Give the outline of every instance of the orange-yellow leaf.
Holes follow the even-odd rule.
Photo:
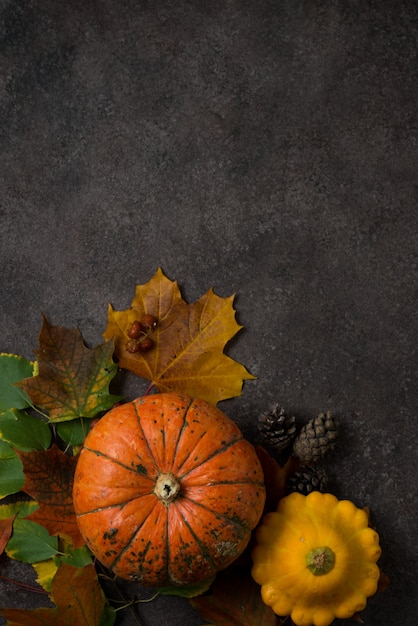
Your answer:
[[[63,564],[59,568],[52,582],[52,598],[57,608],[40,608],[31,610],[19,609],[1,609],[0,613],[7,621],[8,626],[99,626],[101,618],[105,605],[105,600],[93,566],[89,564],[82,569]]]
[[[91,349],[87,348],[78,329],[70,329],[51,325],[45,317],[39,339],[39,349],[36,353],[39,372],[36,376],[24,379],[18,383],[35,405],[48,413],[51,421],[66,421],[81,417],[94,417],[100,412],[108,409],[121,398],[109,395],[109,385],[116,373],[117,367],[112,358],[114,347],[112,342],[99,345]]]
[[[243,380],[255,378],[242,365],[224,354],[225,345],[242,327],[236,322],[233,304],[234,296],[223,298],[216,295],[211,289],[193,304],[186,303],[182,297],[176,281],[170,281],[159,268],[153,278],[144,285],[138,285],[130,308],[123,311],[116,311],[109,305],[107,328],[104,333],[104,339],[115,341],[115,351],[120,366],[152,382],[160,392],[174,391],[200,397],[214,404],[222,400],[241,395]],[[125,348],[129,339],[128,332],[135,320],[139,321],[144,314],[154,315],[158,323],[151,336],[155,346],[147,352],[130,352]]]
[[[52,593],[52,582],[57,572],[60,563],[56,561],[53,557],[46,560],[35,562],[31,564],[36,573],[36,582],[45,590],[49,593]]]
[[[39,523],[47,529],[50,535],[57,535],[69,537],[74,547],[78,547],[85,544],[79,532],[74,511],[72,497],[73,476],[77,459],[65,454],[54,445],[49,449],[40,451],[36,450],[29,452],[17,451],[24,467],[25,482],[22,490],[38,502],[39,508],[29,515],[26,519]]]

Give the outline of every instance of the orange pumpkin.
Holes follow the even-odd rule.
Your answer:
[[[147,396],[114,408],[105,415],[90,432],[80,453],[74,480],[73,499],[80,530],[87,544],[98,560],[122,578],[157,587],[190,585],[208,580],[236,559],[247,546],[251,532],[261,517],[265,499],[262,470],[253,446],[243,436],[237,425],[218,409],[204,401],[172,393],[163,393]]]

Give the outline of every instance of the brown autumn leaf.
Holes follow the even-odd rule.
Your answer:
[[[16,516],[15,515],[5,519],[0,520],[0,554],[2,554],[11,536],[13,527],[13,523]]]
[[[269,606],[264,604],[261,597],[260,588],[251,577],[249,571],[236,568],[229,568],[219,574],[210,591],[206,594],[190,599],[191,605],[199,612],[201,616],[215,626],[277,626],[277,617]]]
[[[285,465],[281,466],[262,446],[256,446],[255,450],[262,466],[264,475],[264,479],[266,490],[266,500],[264,512],[266,513],[276,510],[280,499],[286,495],[285,489],[287,480],[290,475],[297,471],[300,465],[300,461],[291,455]]]
[[[383,592],[387,590],[390,584],[390,578],[382,571],[380,571],[380,575],[378,583],[377,593]]]
[[[37,522],[47,529],[51,536],[59,535],[69,537],[75,549],[85,544],[78,529],[72,498],[73,479],[77,458],[68,456],[54,444],[50,449],[40,451],[36,450],[28,452],[17,451],[23,465],[25,480],[22,490],[37,501],[39,508],[25,518],[31,521]]]
[[[105,600],[93,565],[88,565],[82,568],[76,568],[69,565],[61,564],[52,582],[52,598],[56,608],[20,609],[14,609],[10,608],[0,609],[0,615],[7,620],[7,626],[99,626],[105,606]]]
[[[159,268],[153,278],[145,285],[138,285],[130,308],[123,311],[116,311],[109,304],[108,323],[103,336],[107,340],[114,339],[116,355],[120,366],[150,381],[160,392],[175,391],[202,398],[213,404],[241,394],[243,381],[255,378],[240,364],[224,354],[224,347],[242,327],[236,322],[232,296],[225,298],[217,296],[211,289],[193,304],[186,303],[182,297],[176,281],[170,281]],[[130,352],[125,348],[129,338],[128,332],[135,320],[139,321],[144,314],[153,315],[158,323],[151,335],[154,345],[148,352]]]
[[[39,337],[39,350],[36,351],[39,373],[35,376],[23,379],[18,384],[30,398],[33,404],[48,413],[51,421],[66,421],[81,417],[94,417],[100,412],[111,408],[120,398],[109,394],[109,385],[118,370],[112,358],[114,347],[112,342],[101,344],[92,349],[87,348],[78,329],[70,329],[51,325],[44,316],[43,325]]]

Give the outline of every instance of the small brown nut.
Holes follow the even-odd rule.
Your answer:
[[[125,349],[129,352],[131,353],[135,353],[139,351],[141,342],[137,339],[129,339],[125,345]]]
[[[153,340],[149,337],[144,337],[139,343],[138,351],[145,352],[151,350],[154,345],[154,344]]]
[[[141,327],[146,330],[154,330],[157,325],[157,320],[153,315],[149,314],[144,314],[141,318],[139,322]]]
[[[135,320],[132,324],[127,333],[130,338],[134,339],[138,339],[142,331],[141,325],[139,321]]]

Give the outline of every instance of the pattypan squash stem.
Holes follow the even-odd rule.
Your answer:
[[[335,556],[333,551],[329,548],[325,546],[325,547],[314,548],[307,554],[306,559],[308,569],[316,576],[326,574],[331,571],[334,566],[335,560]]]

